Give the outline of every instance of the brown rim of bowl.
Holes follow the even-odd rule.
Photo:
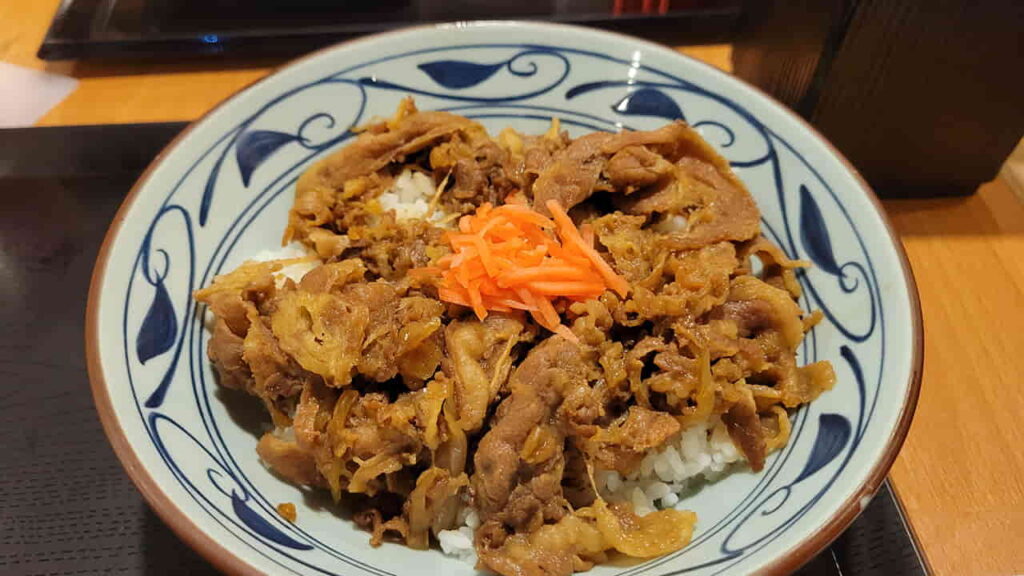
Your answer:
[[[617,37],[667,55],[688,60],[716,73],[731,77],[777,106],[829,150],[853,175],[884,225],[890,241],[898,256],[910,302],[912,341],[911,373],[897,424],[889,438],[884,452],[860,487],[840,505],[823,527],[801,543],[787,550],[760,570],[761,575],[780,576],[793,572],[835,540],[863,510],[862,501],[873,496],[881,486],[906,437],[915,411],[920,390],[923,362],[923,333],[921,309],[915,278],[902,244],[875,193],[852,164],[809,123],[759,88],[718,68],[664,46],[629,35],[557,23],[514,21],[476,21],[468,22],[419,25],[371,35],[325,47],[283,64],[270,73],[233,94],[191,123],[160,152],[130,189],[106,233],[94,266],[87,303],[85,341],[88,372],[95,404],[104,430],[123,466],[136,486],[161,519],[184,541],[220,570],[232,575],[263,576],[263,572],[233,554],[199,528],[161,489],[143,466],[117,422],[107,387],[98,351],[98,295],[106,270],[110,250],[123,222],[139,191],[147,182],[154,170],[196,126],[217,110],[285,69],[348,45],[376,41],[383,37],[407,34],[410,30],[455,27],[506,26],[525,26],[580,31]]]

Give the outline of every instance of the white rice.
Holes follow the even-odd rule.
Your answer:
[[[429,202],[436,191],[432,178],[422,173],[406,169],[396,179],[391,189],[380,195],[378,199],[383,209],[395,211],[397,220],[424,218],[429,210]],[[277,249],[259,251],[248,260],[260,262],[301,258],[308,260],[287,265],[273,274],[278,288],[282,287],[286,279],[298,282],[310,271],[322,263],[315,254],[299,242],[292,242]],[[211,311],[207,308],[203,323],[209,331],[213,332],[215,319]],[[447,213],[436,209],[429,219],[441,225]]]
[[[611,502],[627,501],[632,503],[636,513],[642,516],[659,509],[676,507],[682,501],[689,490],[700,483],[716,481],[728,473],[734,464],[743,460],[743,456],[733,443],[725,426],[717,416],[705,424],[690,427],[658,449],[647,454],[636,472],[625,477],[615,471],[595,469],[594,481],[602,497]],[[475,565],[477,559],[473,547],[473,533],[479,522],[478,515],[467,507],[460,512],[460,526],[456,529],[439,532],[438,536],[442,551],[448,555]]]
[[[458,519],[459,527],[455,529],[442,531],[438,534],[439,543],[443,553],[456,558],[471,565],[476,565],[477,557],[473,543],[474,533],[480,522],[477,513],[467,505],[460,510]]]
[[[296,282],[300,282],[304,275],[319,265],[321,261],[302,244],[298,242],[292,242],[276,250],[264,250],[253,256],[250,260],[259,262],[268,261],[301,258],[308,258],[307,261],[299,262],[285,266],[274,273],[275,281],[280,289],[286,279],[290,279]]]
[[[609,501],[627,501],[632,503],[636,513],[642,516],[658,509],[674,507],[689,489],[701,482],[712,482],[722,477],[733,464],[743,459],[741,452],[736,448],[728,434],[726,427],[718,418],[714,418],[704,425],[692,426],[657,450],[646,455],[636,472],[625,477],[615,471],[595,470],[595,483],[602,496]]]
[[[264,250],[259,252],[250,258],[250,260],[260,262],[285,259],[301,258],[307,255],[307,250],[305,246],[298,242],[292,242],[277,249],[269,250]]]
[[[291,279],[296,282],[300,281],[304,275],[321,263],[312,252],[308,251],[305,246],[298,242],[293,242],[278,249],[261,251],[247,260],[259,262],[309,257],[308,261],[300,262],[286,266],[274,273],[275,281],[278,288],[283,286],[285,279]],[[203,319],[205,328],[213,333],[216,319],[211,309],[207,306]]]
[[[436,190],[432,178],[422,173],[406,169],[398,177],[390,190],[381,194],[378,199],[383,210],[395,210],[397,220],[405,220],[425,217],[429,210],[429,202]]]
[[[380,195],[378,199],[383,209],[395,211],[398,220],[408,219],[423,218],[429,210],[429,201],[436,191],[432,179],[425,174],[406,169],[398,177],[390,190]],[[322,263],[315,254],[299,242],[292,242],[278,249],[260,251],[248,260],[260,262],[301,258],[308,258],[308,260],[286,266],[274,273],[279,288],[287,278],[299,283],[305,274]],[[439,221],[446,215],[439,210],[432,215],[431,220]]]
[[[425,174],[406,169],[398,177],[390,190],[381,194],[378,199],[383,210],[395,210],[397,220],[424,218],[429,210],[429,201],[436,191],[433,180]],[[264,250],[254,255],[250,260],[255,261],[267,261],[309,257],[309,260],[285,266],[274,274],[280,288],[286,278],[299,282],[305,274],[322,263],[315,255],[300,242],[293,242],[275,250]],[[444,217],[444,213],[438,210],[432,215],[431,220],[438,221]]]
[[[670,215],[654,223],[651,229],[659,233],[667,234],[686,231],[688,227],[688,222],[685,216],[679,215]]]

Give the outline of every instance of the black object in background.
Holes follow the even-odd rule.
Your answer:
[[[1019,0],[746,0],[744,24],[734,43],[734,72],[780,99],[803,115],[851,160],[880,196],[924,196],[972,194],[981,183],[991,180],[1024,133],[1024,2]]]
[[[148,54],[218,54],[223,53],[295,55],[360,35],[421,23],[469,20],[525,19],[583,24],[675,43],[696,43],[728,40],[736,29],[740,0],[270,0],[64,0],[38,53],[45,60]]]
[[[121,468],[104,435],[94,409],[84,361],[84,313],[91,270],[105,231],[136,177],[185,123],[0,130],[0,327],[0,377],[4,415],[0,422],[0,543],[0,573],[6,576],[122,574],[144,576],[217,575],[215,570],[179,540],[149,508]],[[887,484],[859,517],[831,546],[797,572],[797,576],[918,576],[926,573]]]

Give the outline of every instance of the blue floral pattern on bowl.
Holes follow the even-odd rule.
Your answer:
[[[540,133],[555,116],[574,134],[596,130],[648,129],[679,118],[694,126],[729,160],[755,196],[763,213],[763,231],[791,257],[810,260],[815,266],[800,276],[803,309],[822,309],[826,320],[802,343],[802,361],[832,360],[840,380],[836,389],[796,414],[790,444],[771,457],[762,475],[739,472],[684,499],[678,506],[697,510],[701,519],[693,543],[682,551],[630,567],[600,566],[593,573],[632,575],[743,573],[767,567],[826,525],[839,509],[863,498],[869,472],[882,459],[909,406],[913,310],[897,251],[855,177],[830,150],[785,112],[739,82],[659,48],[617,36],[571,28],[515,24],[413,30],[343,46],[305,60],[242,94],[199,124],[143,182],[109,257],[100,308],[102,369],[120,426],[152,479],[204,533],[252,567],[272,573],[329,574],[390,574],[471,570],[436,553],[417,552],[391,545],[375,550],[365,544],[366,537],[311,496],[278,481],[256,463],[254,434],[239,424],[229,406],[241,400],[219,392],[205,355],[204,310],[192,302],[190,293],[257,252],[277,244],[296,179],[303,170],[353,137],[351,129],[391,110],[408,93],[422,109],[449,110],[478,120],[495,131],[506,125]],[[281,501],[301,502],[298,523],[288,524],[273,509]]]

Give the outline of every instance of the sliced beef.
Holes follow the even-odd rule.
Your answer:
[[[304,369],[323,376],[330,386],[340,388],[349,385],[360,361],[371,310],[365,303],[333,293],[314,293],[303,291],[287,291],[278,300],[276,309],[270,317],[270,327],[281,348]]]
[[[689,146],[687,128],[678,122],[653,131],[637,132],[625,132],[617,134],[597,132],[585,135],[571,142],[566,148],[555,153],[548,164],[540,173],[532,189],[534,208],[543,213],[547,213],[546,202],[555,198],[567,211],[598,191],[611,191],[616,189],[616,183],[622,192],[630,193],[640,185],[627,182],[627,174],[631,173],[645,181],[651,180],[651,175],[667,170],[652,156],[663,155],[671,163]],[[622,154],[605,175],[611,158]],[[640,168],[644,163],[650,164],[645,168]],[[616,179],[615,184],[611,181],[612,176]]]
[[[299,290],[284,290],[271,317],[270,325],[282,348],[306,370],[325,376],[331,386],[346,387],[357,374],[382,383],[401,374],[408,388],[417,388],[436,371],[441,359],[440,328],[443,305],[436,300],[419,296],[402,297],[402,286],[382,281],[345,284],[334,275],[314,270],[304,278]]]
[[[407,274],[411,269],[428,265],[431,259],[430,251],[445,251],[442,230],[422,220],[411,220],[395,221],[390,214],[376,216],[377,222],[372,226],[362,226],[350,231],[348,235],[350,246],[344,253],[346,257],[356,257],[363,261],[371,277],[396,282],[401,282],[407,279]]]
[[[273,273],[284,266],[279,262],[246,262],[231,272],[215,277],[211,285],[195,292],[194,296],[197,301],[206,304],[214,316],[223,321],[236,336],[244,337],[249,325],[248,310],[250,306],[261,306],[276,296],[276,287]]]
[[[587,450],[596,464],[605,469],[618,471],[626,476],[636,470],[644,456],[650,451],[658,448],[680,431],[680,425],[677,419],[669,413],[652,410],[638,406],[631,406],[624,418],[601,430],[586,442]]]
[[[444,206],[450,213],[467,213],[486,202],[498,205],[509,194],[518,188],[517,184],[506,170],[509,163],[509,151],[491,139],[481,127],[473,130],[464,130],[448,141],[433,148],[430,154],[430,165],[436,175],[443,175],[447,180],[448,186],[441,199]]]
[[[444,112],[418,112],[413,108],[397,119],[370,127],[352,143],[317,163],[300,177],[296,187],[296,196],[290,216],[286,239],[304,240],[311,230],[332,221],[340,190],[344,190],[346,183],[360,177],[369,175],[412,154],[448,138],[460,131],[473,129],[480,125],[463,117]]]
[[[618,136],[608,133],[591,133],[574,140],[568,147],[555,154],[551,161],[539,175],[532,188],[534,209],[547,214],[546,202],[553,199],[558,201],[563,208],[567,210],[585,200],[599,188],[601,174],[608,159],[608,154],[604,151],[606,144],[615,140]]]
[[[490,314],[483,322],[475,318],[455,320],[448,325],[444,332],[445,350],[443,369],[453,385],[451,396],[461,427],[468,432],[475,432],[482,426],[488,410],[506,384],[513,364],[518,357],[512,353],[517,343],[528,338],[523,333],[525,326],[521,320],[500,314]]]
[[[586,368],[578,346],[556,335],[537,345],[520,364],[511,376],[509,397],[502,402],[490,427],[479,443],[474,459],[475,473],[471,479],[473,502],[484,526],[504,526],[513,532],[532,531],[547,521],[558,520],[564,513],[566,504],[562,495],[561,484],[564,466],[563,450],[555,450],[545,458],[534,458],[529,462],[522,461],[532,451],[523,451],[532,435],[535,442],[549,442],[560,447],[564,441],[564,435],[556,424],[555,413],[567,390],[586,385]],[[538,429],[552,438],[536,439]]]
[[[577,447],[576,442],[571,441],[566,443],[565,464],[562,481],[562,487],[565,498],[574,509],[590,506],[594,502],[596,495],[587,466],[588,460],[586,455]]]
[[[735,326],[737,352],[732,358],[741,373],[749,382],[773,389],[773,397],[788,409],[810,401],[834,385],[835,375],[830,363],[821,362],[802,367],[797,366],[795,353],[804,336],[805,327],[801,317],[801,311],[789,292],[751,276],[740,276],[732,280],[728,300],[709,314],[711,320],[722,320],[730,326]]]
[[[594,219],[591,224],[600,243],[607,249],[616,270],[631,282],[637,283],[648,277],[664,255],[661,249],[658,235],[644,228],[646,221],[645,216],[632,216],[616,212]]]
[[[742,390],[739,401],[732,405],[722,417],[723,422],[727,425],[729,434],[735,444],[740,448],[750,465],[752,470],[756,472],[761,470],[765,464],[766,452],[765,437],[753,398],[749,390]]]
[[[605,552],[610,546],[594,521],[581,518],[574,514],[567,514],[556,523],[543,525],[533,532],[510,535],[483,527],[477,533],[477,542],[484,542],[483,546],[478,545],[480,564],[502,576],[569,576],[574,573],[588,570],[596,563],[605,561],[607,557]]]
[[[432,414],[436,421],[441,399],[436,403],[436,410],[430,410],[429,405],[433,403],[424,390],[402,394],[393,402],[384,394],[376,392],[359,395],[354,391],[347,391],[341,396],[322,425],[323,431],[316,452],[320,469],[330,483],[344,487],[347,492],[372,495],[389,491],[389,486],[394,487],[397,479],[389,477],[407,466],[414,466],[430,457],[425,453],[427,430],[431,425],[428,415]],[[300,440],[303,435],[297,430]]]
[[[725,173],[710,163],[691,158],[684,158],[678,162],[680,187],[682,191],[682,199],[685,203],[693,196],[697,197],[697,205],[688,217],[688,229],[684,232],[673,233],[666,238],[666,245],[673,249],[690,249],[708,244],[725,241],[742,242],[756,237],[760,232],[760,214],[753,199],[739,180],[729,172]]]
[[[415,549],[428,549],[430,533],[436,535],[439,531],[455,528],[458,511],[461,503],[460,495],[462,490],[468,483],[466,475],[461,474],[454,478],[447,470],[433,466],[418,476],[415,487],[406,499],[402,512],[408,523],[408,532],[406,536],[406,544]]]
[[[564,132],[560,134],[540,136],[521,136],[522,143],[521,152],[521,163],[516,170],[513,170],[513,175],[519,174],[516,180],[524,190],[531,188],[532,184],[543,170],[551,163],[554,156],[557,152],[567,147],[570,141]]]
[[[675,169],[673,164],[660,155],[646,147],[633,145],[622,148],[611,157],[604,169],[604,174],[610,184],[628,195],[635,191],[650,187],[672,179],[675,174]]]
[[[233,332],[222,318],[216,318],[214,328],[207,349],[207,353],[218,374],[218,383],[226,388],[238,390],[250,390],[253,384],[253,377],[248,364],[243,360],[244,338]]]
[[[436,300],[418,296],[400,297],[395,286],[382,283],[367,283],[347,287],[343,295],[367,309],[370,313],[359,361],[356,368],[359,374],[374,381],[383,382],[401,374],[408,388],[419,388],[426,379],[432,376],[438,367],[441,359],[441,343],[440,334],[443,305]]]
[[[299,395],[305,383],[313,381],[320,381],[321,377],[305,370],[291,357],[282,350],[269,325],[268,319],[258,315],[255,309],[250,309],[251,324],[244,341],[243,359],[248,366],[253,376],[253,388],[250,392],[264,400],[276,424],[281,425],[287,421],[287,405],[278,402],[282,399],[290,399]]]
[[[751,264],[751,258],[757,258],[762,263],[762,269],[759,277],[770,285],[787,290],[793,298],[797,299],[802,295],[802,290],[795,273],[795,269],[807,266],[807,261],[790,260],[782,249],[763,236],[758,237],[741,245],[738,250],[741,266],[738,272],[745,274],[752,274]]]
[[[257,446],[257,452],[262,461],[277,474],[292,483],[301,486],[323,487],[326,483],[317,470],[315,459],[310,452],[299,447],[294,440],[284,439],[272,433],[268,432],[262,436]]]
[[[242,389],[263,400],[277,426],[288,425],[287,411],[291,398],[298,395],[304,382],[318,377],[307,372],[281,350],[276,339],[270,332],[266,317],[260,313],[273,307],[279,294],[272,273],[283,266],[278,262],[249,262],[228,274],[218,276],[211,286],[196,292],[195,296],[198,301],[208,304],[216,319],[207,352],[217,371],[221,385],[229,388]]]
[[[732,280],[727,302],[723,303],[721,312],[716,311],[712,317],[722,317],[735,321],[741,337],[753,337],[766,331],[776,332],[781,338],[781,344],[787,352],[794,352],[803,338],[802,312],[788,292],[770,285],[752,276],[741,276]]]

